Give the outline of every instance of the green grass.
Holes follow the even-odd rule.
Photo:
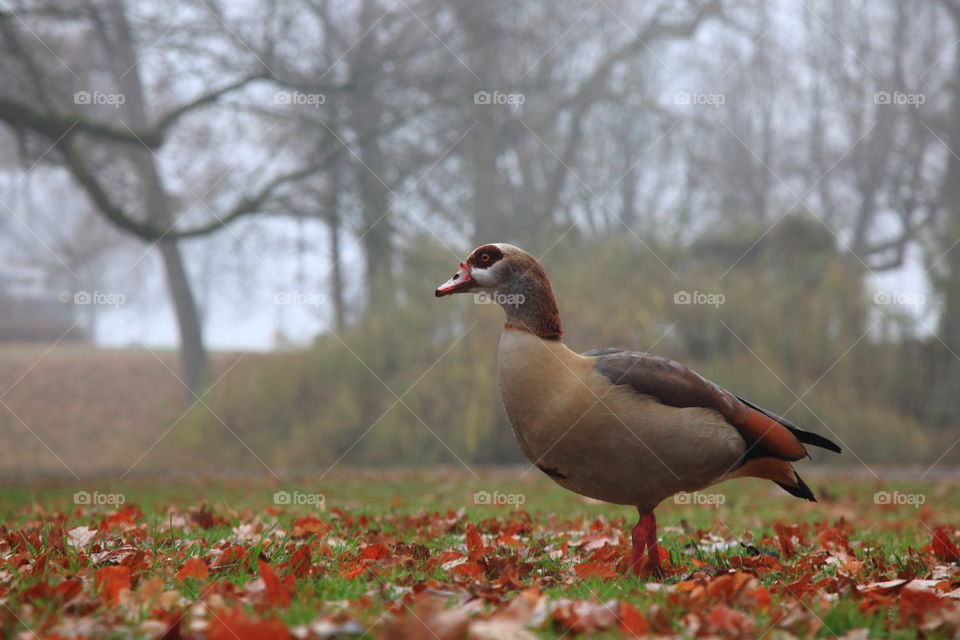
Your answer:
[[[464,527],[469,520],[488,538],[488,555],[496,561],[527,563],[520,584],[540,587],[549,599],[629,602],[649,618],[658,606],[671,632],[685,633],[684,614],[692,596],[648,591],[647,580],[624,574],[616,578],[577,578],[571,568],[591,555],[574,546],[559,558],[546,552],[577,541],[593,529],[609,537],[633,526],[636,516],[630,508],[587,501],[564,490],[538,474],[513,471],[480,474],[446,470],[430,472],[342,472],[322,479],[271,485],[254,482],[186,484],[148,483],[0,487],[0,516],[8,540],[36,527],[41,540],[25,539],[20,550],[34,562],[59,543],[60,532],[83,526],[94,527],[117,507],[74,504],[75,491],[123,496],[125,505],[135,505],[143,512],[132,531],[114,530],[101,540],[106,547],[129,543],[147,554],[145,567],[134,572],[134,594],[150,578],[162,578],[164,587],[194,602],[213,583],[222,584],[212,606],[240,604],[254,617],[276,617],[289,627],[308,624],[319,616],[349,618],[376,635],[399,614],[383,612],[417,585],[431,585],[436,592],[448,592],[451,606],[465,592],[482,593],[497,576],[491,571],[475,581],[462,580],[429,559],[450,551],[465,552]],[[914,637],[916,630],[901,625],[895,597],[889,607],[860,607],[864,600],[849,586],[902,577],[928,578],[934,563],[926,549],[937,526],[955,524],[960,514],[960,496],[953,481],[888,483],[838,476],[813,477],[810,484],[823,500],[816,504],[800,501],[761,481],[735,481],[709,490],[724,499],[718,507],[666,502],[658,510],[661,544],[669,551],[674,571],[662,582],[706,585],[735,569],[752,575],[773,595],[771,610],[706,596],[701,602],[704,611],[723,603],[750,616],[758,634],[777,624],[779,614],[800,607],[807,624],[818,624],[817,637],[830,637],[854,629],[869,628],[872,637]],[[80,576],[88,602],[99,595],[92,576],[109,562],[92,563],[89,548],[83,552],[67,545],[57,563],[37,575],[9,573],[0,583],[7,591],[8,631],[53,630],[75,615],[54,598],[27,598],[27,590],[44,581],[54,585],[69,577]],[[311,574],[297,579],[289,606],[277,607],[243,596],[245,588],[257,577],[260,558],[279,571],[302,543],[315,549]],[[175,573],[188,557],[208,557],[211,547],[241,543],[246,559],[212,574],[209,580],[177,579]],[[808,532],[794,559],[778,558],[782,568],[768,571],[754,567],[751,552],[763,559],[781,555],[774,528],[778,525],[807,524]],[[95,606],[87,615],[101,621],[110,637],[125,637],[156,613],[148,607],[128,604],[128,611],[119,617]],[[848,579],[818,541],[817,533],[827,528],[847,530],[853,559],[864,564]],[[368,562],[377,571],[345,576],[365,547],[385,540],[393,557],[410,557],[403,562]],[[817,590],[836,596],[791,598],[783,587],[804,577],[832,585]],[[291,533],[299,517],[314,516],[333,527],[318,536],[295,539]],[[523,522],[522,558],[513,547],[495,544],[498,528]],[[875,504],[874,495],[878,490],[923,496],[923,506]],[[223,523],[187,528],[176,524],[188,510],[204,507]],[[322,509],[309,504],[277,505],[273,499],[276,491],[324,496]],[[483,610],[492,615],[517,594],[509,587],[483,599]],[[510,498],[521,506],[475,503],[478,490]],[[535,631],[542,637],[562,637],[565,630],[548,624]],[[238,527],[260,527],[249,539],[238,539]],[[731,547],[705,548],[710,533]],[[626,550],[622,541],[611,562]],[[596,637],[616,637],[614,630]]]

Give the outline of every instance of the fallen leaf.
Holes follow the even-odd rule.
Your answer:
[[[938,560],[945,562],[957,562],[960,557],[960,549],[954,544],[949,535],[945,526],[941,526],[936,529],[931,545],[933,553]]]
[[[203,559],[198,557],[192,557],[186,561],[176,575],[179,580],[183,581],[189,578],[205,580],[209,577],[209,569]]]
[[[241,609],[215,612],[212,617],[207,635],[210,640],[286,640],[290,637],[290,633],[280,621],[274,618],[258,620],[247,616]]]
[[[131,580],[130,569],[125,566],[108,566],[97,570],[95,579],[98,589],[101,593],[101,597],[107,604],[116,604],[120,601],[121,594],[125,591],[129,592],[131,588]]]
[[[628,603],[621,602],[619,608],[620,631],[624,634],[633,637],[639,637],[649,635],[650,631],[649,624],[644,616],[638,610]]]
[[[81,526],[70,530],[67,534],[67,540],[69,544],[75,548],[83,549],[89,545],[97,534],[97,530],[85,526]]]
[[[291,600],[291,594],[286,585],[282,583],[268,563],[261,560],[258,562],[259,566],[259,574],[265,585],[268,598],[271,605],[285,607],[289,605]]]

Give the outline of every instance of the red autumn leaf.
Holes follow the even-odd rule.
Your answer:
[[[206,504],[199,507],[191,506],[188,510],[187,516],[189,521],[195,526],[202,529],[209,529],[224,523],[225,521],[222,517],[215,515],[210,506]]]
[[[261,560],[258,561],[259,567],[259,574],[265,585],[268,599],[271,605],[285,607],[289,605],[291,600],[291,595],[286,586],[282,583],[268,563]]]
[[[305,577],[309,572],[312,562],[311,551],[307,545],[302,545],[291,555],[287,562],[282,565],[285,575],[292,575],[297,578]]]
[[[902,624],[913,624],[922,619],[927,612],[936,610],[947,606],[946,602],[934,592],[923,589],[905,588],[900,592],[899,603],[899,610]]]
[[[131,577],[129,567],[123,566],[108,566],[100,569],[96,572],[95,579],[97,586],[101,593],[101,597],[106,603],[115,604],[119,601],[120,594],[125,590],[129,591],[131,588]]]
[[[485,576],[485,571],[483,566],[477,563],[467,562],[456,566],[451,571],[452,573],[476,579]]]
[[[134,505],[125,505],[115,513],[105,517],[100,523],[99,527],[101,530],[108,531],[118,528],[122,529],[134,525],[137,520],[142,517],[142,513],[140,509]]]
[[[148,568],[147,553],[141,550],[137,550],[137,551],[128,555],[121,560],[120,565],[128,567],[131,571],[131,573],[135,575]]]
[[[807,593],[813,590],[815,586],[812,582],[810,576],[806,575],[801,577],[797,581],[787,585],[784,588],[785,592],[798,599],[802,599]]]
[[[21,566],[30,564],[31,560],[31,554],[23,553],[17,553],[8,557],[6,560],[7,565],[12,569],[17,569]]]
[[[517,589],[521,589],[525,586],[521,578],[519,570],[516,566],[505,566],[493,584],[498,588]]]
[[[54,588],[57,596],[61,601],[66,602],[74,598],[80,594],[83,584],[81,580],[77,579],[69,579],[63,581]]]
[[[26,589],[23,593],[23,598],[28,602],[38,599],[44,599],[49,598],[53,595],[54,590],[48,582],[39,582]]]
[[[357,562],[351,565],[345,566],[338,573],[343,577],[349,579],[354,579],[364,572],[366,569],[362,562]]]
[[[616,578],[618,575],[612,563],[606,562],[598,562],[592,561],[579,564],[574,566],[574,570],[579,578]]]
[[[46,582],[39,582],[30,587],[23,592],[23,598],[28,602],[38,599],[50,599],[60,603],[68,601],[80,594],[82,587],[82,581],[75,579],[69,579],[61,582],[55,587]]]
[[[736,587],[734,575],[728,574],[723,574],[712,579],[708,584],[706,590],[708,595],[715,599],[727,602],[732,601],[733,593]]]
[[[589,561],[594,562],[614,562],[619,560],[623,555],[623,551],[619,548],[615,546],[606,546],[593,551],[589,557]]]
[[[553,613],[553,620],[560,628],[579,633],[591,633],[612,628],[618,624],[617,613],[609,604],[601,604],[584,600],[577,600],[573,601],[562,599],[557,601]]]
[[[287,640],[290,636],[289,632],[279,620],[273,618],[261,620],[252,619],[240,610],[234,611],[221,611],[212,616],[210,626],[207,634],[210,640]]]
[[[658,544],[654,545],[659,557],[661,567],[665,567],[669,564],[670,558],[670,552],[663,546]]]
[[[753,629],[753,622],[747,616],[724,605],[717,605],[710,610],[706,617],[706,621],[712,631],[719,632],[732,637],[739,637],[752,635]]]
[[[233,545],[224,549],[217,558],[214,568],[226,568],[235,565],[244,563],[247,558],[247,551],[242,547],[238,545]]]
[[[868,592],[863,594],[863,599],[858,606],[858,611],[866,613],[876,611],[880,609],[887,610],[892,609],[895,605],[893,598],[878,592]]]
[[[650,631],[649,624],[644,616],[638,610],[628,603],[622,602],[619,607],[620,631],[625,635],[633,637],[639,637],[649,635]]]
[[[956,562],[960,557],[960,550],[952,541],[948,533],[948,527],[942,526],[936,529],[931,545],[932,551],[937,559],[944,562]]]
[[[795,553],[795,546],[790,535],[786,534],[780,534],[778,537],[779,546],[783,557],[788,559],[793,557]]]
[[[763,610],[768,610],[771,605],[771,597],[769,591],[763,587],[759,587],[757,588],[748,590],[746,593],[747,598],[753,601],[753,605],[757,608]]]
[[[181,626],[184,616],[184,612],[165,611],[161,609],[155,609],[150,614],[152,620],[166,626],[164,630],[155,640],[182,640]]]
[[[179,580],[183,581],[190,578],[205,580],[209,577],[209,570],[203,559],[198,557],[192,557],[186,561],[176,575]]]
[[[757,584],[755,579],[752,575],[742,572],[738,572],[734,574],[725,574],[715,577],[708,583],[706,591],[709,596],[717,600],[727,603],[731,603],[735,601],[745,588]]]
[[[331,530],[332,526],[325,522],[311,516],[307,516],[296,520],[293,527],[292,536],[296,538],[303,537],[307,537],[314,534],[321,535]]]
[[[833,527],[826,528],[817,534],[817,538],[821,546],[827,550],[843,550],[853,555],[853,551],[849,546],[847,536],[843,531],[838,528]]]
[[[379,542],[366,546],[361,552],[361,558],[367,560],[379,560],[390,556],[390,551],[388,545],[383,542]]]
[[[497,538],[498,544],[506,546],[511,546],[520,547],[520,540],[516,537],[505,533],[501,533]]]
[[[444,564],[448,562],[462,558],[464,556],[461,552],[447,550],[443,552],[439,555],[438,560],[440,564]]]
[[[475,562],[481,558],[484,551],[484,547],[482,537],[477,529],[472,523],[468,523],[466,529],[466,543],[468,551],[468,556],[471,562]]]

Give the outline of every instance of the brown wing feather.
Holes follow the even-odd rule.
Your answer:
[[[627,385],[638,393],[652,397],[666,405],[676,407],[701,407],[714,409],[736,428],[748,445],[748,457],[771,456],[785,460],[798,460],[807,455],[806,449],[797,437],[785,426],[741,401],[738,397],[686,367],[669,359],[645,353],[603,349],[586,352],[582,355],[597,357],[595,368],[617,385]]]

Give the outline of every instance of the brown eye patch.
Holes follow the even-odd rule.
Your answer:
[[[503,253],[499,248],[494,245],[485,245],[475,250],[472,255],[468,258],[467,263],[471,266],[477,268],[488,268],[503,258]]]

